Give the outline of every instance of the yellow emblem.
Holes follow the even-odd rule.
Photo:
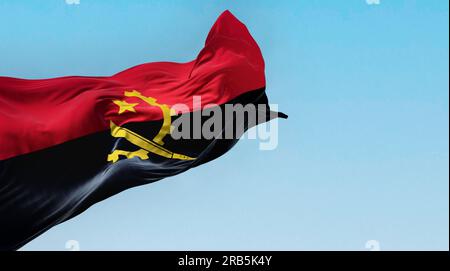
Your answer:
[[[131,103],[133,104],[128,103],[125,101],[115,100],[114,103],[119,106],[119,110],[118,114],[121,114],[127,111],[135,112],[137,111],[133,108],[139,103]]]
[[[110,121],[111,136],[118,138],[123,138],[141,149],[134,151],[119,150],[117,149],[108,155],[107,160],[113,163],[117,162],[120,156],[124,156],[128,158],[138,157],[143,160],[149,159],[149,152],[166,158],[182,160],[195,160],[195,158],[173,152],[163,147],[164,143],[163,140],[166,135],[170,134],[171,118],[171,110],[168,105],[156,103],[156,99],[144,96],[136,90],[124,92],[125,97],[136,97],[151,106],[159,107],[163,114],[163,123],[157,135],[151,140],[148,139],[126,128],[117,125],[112,121]],[[118,114],[122,114],[126,111],[136,112],[135,107],[139,103],[129,103],[125,101],[116,100],[112,102],[119,106]]]

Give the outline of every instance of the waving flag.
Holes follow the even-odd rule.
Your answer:
[[[146,184],[177,174],[221,156],[234,145],[242,133],[234,129],[232,139],[225,136],[229,128],[242,127],[244,131],[253,126],[284,114],[269,111],[265,88],[264,63],[260,50],[245,26],[226,10],[217,20],[206,39],[205,46],[194,61],[186,63],[157,62],[139,65],[109,77],[80,77],[74,76],[50,79],[34,80],[0,77],[0,249],[7,250],[17,249],[52,227],[77,215],[95,203],[131,187]],[[252,123],[248,118],[223,121],[213,127],[216,132],[213,137],[173,138],[173,124],[187,118],[192,129],[189,134],[195,134],[198,130],[193,122],[196,113],[206,109],[223,109],[227,104],[258,105],[263,104],[267,110],[256,110],[258,122]],[[194,97],[201,98],[201,105],[196,104]],[[208,121],[202,116],[200,125]]]

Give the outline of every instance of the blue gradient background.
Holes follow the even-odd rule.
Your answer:
[[[196,169],[153,184],[128,190],[94,206],[76,218],[55,227],[25,246],[22,250],[65,250],[66,240],[79,240],[81,250],[363,250],[367,240],[378,239],[382,250],[449,250],[449,76],[449,56],[448,1],[440,0],[405,1],[399,0],[381,0],[380,5],[367,5],[365,0],[327,1],[196,1],[81,0],[80,5],[67,5],[64,0],[0,0],[0,75],[28,78],[44,78],[71,75],[110,75],[140,63],[163,60],[181,62],[192,60],[201,48],[208,31],[219,14],[228,8],[247,25],[260,46],[266,61],[267,91],[271,102],[279,104],[279,109],[289,114],[289,120],[279,122],[279,145],[275,151],[259,151],[257,140],[244,140],[222,158]]]

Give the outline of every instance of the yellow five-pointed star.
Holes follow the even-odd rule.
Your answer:
[[[139,103],[129,103],[125,101],[117,100],[112,101],[117,105],[119,106],[119,110],[118,114],[121,114],[125,112],[126,111],[136,112],[134,108]]]

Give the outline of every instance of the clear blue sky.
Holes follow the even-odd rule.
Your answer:
[[[222,158],[172,178],[126,191],[94,206],[74,219],[55,227],[25,246],[24,250],[64,250],[68,239],[79,240],[81,250],[364,250],[367,240],[378,240],[383,250],[449,249],[449,61],[448,0],[380,0],[380,5],[367,5],[366,0],[326,1],[196,1],[80,0],[80,5],[67,5],[64,0],[32,1],[1,0],[0,5],[0,75],[28,78],[44,78],[71,75],[110,75],[137,64],[154,61],[184,62],[193,59],[201,48],[210,27],[221,12],[227,8],[246,24],[261,47],[266,63],[267,91],[271,102],[279,104],[279,109],[289,114],[289,120],[279,122],[279,145],[275,151],[260,151],[256,140],[244,140]]]

